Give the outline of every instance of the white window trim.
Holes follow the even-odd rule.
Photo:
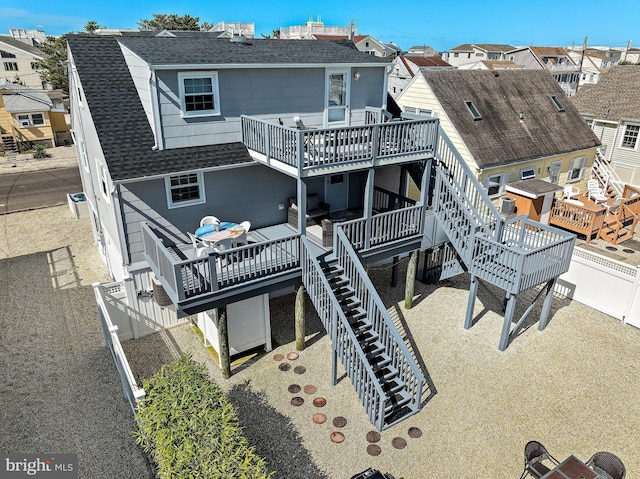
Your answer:
[[[350,121],[350,101],[351,79],[351,71],[348,69],[325,69],[325,98],[324,102],[325,108],[325,126],[332,126],[349,125]],[[345,81],[345,106],[329,106],[330,75],[340,74],[344,75]],[[333,109],[344,109],[345,113],[345,117],[344,121],[329,121],[329,111]]]
[[[520,179],[523,180],[528,179],[532,179],[536,177],[536,168],[532,166],[529,167],[521,168],[520,173]],[[532,171],[533,175],[529,174],[525,175],[525,172],[530,172],[528,171]]]
[[[165,188],[167,200],[167,205],[169,209],[179,208],[183,207],[196,205],[205,203],[206,200],[203,175],[202,172],[196,172],[197,178],[197,183],[199,190],[200,198],[192,200],[188,200],[177,202],[173,202],[171,192],[171,178],[195,173],[189,172],[187,173],[178,174],[165,177]]]
[[[98,176],[99,186],[101,192],[107,203],[111,203],[110,193],[111,189],[108,172],[106,166],[101,163],[97,158],[96,163],[98,172]]]
[[[181,110],[182,117],[195,118],[199,117],[216,116],[220,116],[220,101],[218,79],[218,72],[214,71],[209,71],[205,72],[178,72],[178,82]],[[193,112],[186,111],[184,81],[186,79],[193,79],[195,78],[210,78],[212,82],[212,86],[213,102],[214,108],[210,110],[201,110]]]
[[[508,173],[498,173],[487,176],[483,179],[482,184],[490,198],[495,198],[499,197],[504,194],[506,185],[509,177]],[[499,185],[498,192],[494,194],[489,194],[489,188],[494,185],[491,183]],[[498,181],[491,179],[498,177]]]
[[[570,161],[566,179],[566,183],[571,183],[576,182],[582,180],[585,176],[587,160],[587,156],[579,156],[574,158]],[[579,171],[578,177],[570,178],[571,172],[578,168],[573,164],[579,160],[582,164]]]
[[[24,113],[16,115],[16,119],[18,123],[20,128],[24,128],[41,127],[46,126],[46,118],[43,112],[38,112],[36,113]],[[42,115],[42,123],[36,125],[33,120],[33,115]],[[26,120],[24,119],[21,120],[20,117],[24,117],[28,117]]]
[[[631,151],[637,151],[638,147],[639,142],[640,143],[640,130],[639,133],[637,137],[636,136],[636,141],[634,147],[623,146],[624,139],[627,131],[627,128],[630,126],[638,127],[640,129],[640,125],[633,123],[625,123],[624,129],[620,138],[619,148],[624,150]]]

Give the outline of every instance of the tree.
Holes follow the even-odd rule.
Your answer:
[[[213,27],[211,23],[205,22],[200,23],[200,18],[187,15],[180,16],[175,14],[157,14],[153,13],[153,19],[147,20],[142,18],[138,23],[140,30],[179,30],[202,31],[206,31]]]
[[[36,68],[40,74],[42,80],[52,84],[54,88],[61,89],[68,93],[67,51],[67,43],[66,38],[67,34],[58,37],[48,36],[46,41],[38,46],[43,53],[45,58],[36,62]]]
[[[85,26],[85,31],[91,34],[95,33],[95,31],[101,28],[105,28],[100,26],[97,22],[93,21],[89,21]]]

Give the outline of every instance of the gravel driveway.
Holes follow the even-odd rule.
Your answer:
[[[2,406],[0,410],[0,452],[5,453],[78,454],[80,478],[151,478],[144,457],[131,436],[134,425],[133,415],[124,397],[118,374],[110,354],[104,343],[91,283],[108,280],[105,268],[93,244],[89,221],[72,219],[67,205],[6,215],[0,218],[0,399]]]

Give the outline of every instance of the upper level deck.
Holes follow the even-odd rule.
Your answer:
[[[435,117],[419,120],[407,120],[373,123],[357,126],[326,128],[294,128],[252,117],[242,116],[242,139],[250,154],[255,160],[293,177],[310,177],[379,166],[406,163],[432,157],[435,153],[438,131],[438,121]]]

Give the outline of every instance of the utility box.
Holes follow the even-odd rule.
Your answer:
[[[86,197],[83,192],[68,194],[68,202],[71,213],[74,218],[88,218],[89,216],[88,205]]]

